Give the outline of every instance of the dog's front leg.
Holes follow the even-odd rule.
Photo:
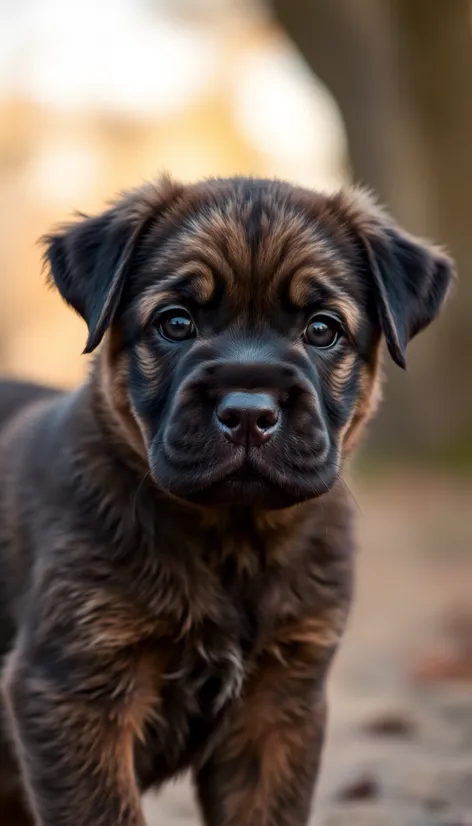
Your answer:
[[[207,826],[306,826],[309,818],[310,806],[317,776],[325,726],[325,704],[323,690],[323,676],[310,669],[295,672],[290,663],[268,662],[252,677],[224,736],[208,761],[196,775],[197,791]]]
[[[132,716],[120,692],[117,674],[107,674],[106,662],[93,673],[86,655],[77,652],[64,656],[54,645],[36,648],[31,642],[26,646],[23,639],[13,653],[5,671],[4,688],[18,754],[32,810],[39,826],[145,826],[134,776],[133,759],[134,730]]]

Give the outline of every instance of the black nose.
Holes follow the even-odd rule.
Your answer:
[[[226,394],[220,401],[216,409],[216,415],[220,429],[228,439],[239,445],[244,445],[250,447],[259,446],[268,441],[276,430],[279,422],[280,412],[277,402],[271,395],[264,393],[241,391],[236,391]]]

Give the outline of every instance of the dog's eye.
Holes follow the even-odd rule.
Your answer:
[[[319,313],[311,318],[304,332],[304,338],[307,343],[320,349],[328,349],[333,347],[338,341],[342,332],[341,324],[338,319],[329,315]]]
[[[193,320],[188,311],[183,308],[173,307],[163,311],[156,317],[156,327],[161,336],[166,339],[173,342],[179,342],[195,337],[196,333],[196,329]]]

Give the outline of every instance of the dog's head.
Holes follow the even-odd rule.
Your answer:
[[[85,319],[89,330],[86,352],[94,350],[109,329],[105,362],[109,394],[121,416],[139,436],[152,476],[160,490],[200,503],[243,503],[272,509],[324,494],[336,481],[343,457],[350,451],[376,403],[379,368],[379,345],[383,336],[393,359],[404,367],[406,343],[438,314],[453,273],[451,261],[440,251],[402,232],[364,191],[356,190],[326,196],[278,182],[241,179],[217,180],[186,186],[165,179],[121,198],[99,217],[86,217],[48,237],[46,253],[54,282],[65,300]]]

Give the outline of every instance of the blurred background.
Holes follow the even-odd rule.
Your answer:
[[[334,709],[316,824],[471,824],[472,820],[472,483],[472,272],[472,14],[470,0],[115,0],[0,0],[0,371],[67,386],[77,383],[86,368],[80,353],[86,336],[83,326],[44,285],[37,237],[74,210],[99,211],[110,196],[166,170],[184,179],[239,173],[277,177],[328,190],[353,180],[371,186],[406,228],[447,245],[457,262],[461,282],[441,320],[410,346],[408,374],[389,366],[386,399],[365,446],[352,486],[361,524],[358,601],[332,684]],[[177,786],[149,805],[150,823],[159,815],[168,823],[195,823],[195,814],[185,786]]]

